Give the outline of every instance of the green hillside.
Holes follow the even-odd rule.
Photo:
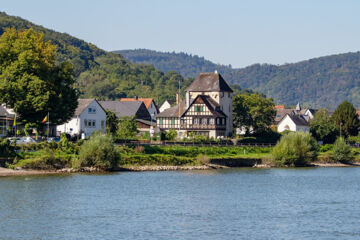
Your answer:
[[[31,27],[36,31],[44,34],[45,40],[50,40],[53,44],[57,45],[58,57],[57,62],[69,61],[73,63],[80,97],[96,97],[99,99],[117,99],[121,97],[132,97],[137,96],[154,98],[160,103],[166,99],[175,100],[175,95],[178,89],[179,80],[183,91],[189,84],[192,79],[185,79],[180,75],[173,71],[165,73],[150,65],[138,64],[133,64],[123,58],[121,55],[107,52],[89,43],[71,36],[65,33],[60,33],[40,26],[18,17],[10,16],[3,12],[0,12],[0,35],[4,32],[6,28],[13,27],[17,29],[26,29]]]
[[[233,84],[238,84],[243,88],[253,89],[261,92],[272,98],[278,103],[294,105],[299,101],[306,105],[318,108],[321,107],[327,107],[333,109],[340,103],[345,100],[352,102],[356,107],[360,107],[360,52],[334,55],[316,58],[296,63],[283,65],[257,64],[245,68],[235,69],[228,66],[215,64],[201,57],[191,55],[183,53],[167,53],[159,52],[143,49],[132,50],[114,51],[121,54],[128,60],[132,62],[151,64],[160,70],[165,71],[171,69],[181,74],[186,77],[193,77],[202,72],[209,72],[217,70],[223,75],[226,80]]]

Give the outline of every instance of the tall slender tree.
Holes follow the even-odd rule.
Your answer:
[[[354,136],[358,135],[360,124],[359,118],[354,107],[350,102],[346,101],[345,101],[339,105],[332,116],[336,124],[336,126],[343,136],[347,137],[350,136]]]

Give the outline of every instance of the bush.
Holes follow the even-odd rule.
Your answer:
[[[9,140],[7,139],[3,139],[5,140],[0,141],[0,157],[11,157],[16,155],[15,152],[15,147],[11,145]]]
[[[335,142],[333,148],[333,154],[332,158],[336,161],[345,163],[352,162],[354,158],[354,154],[352,153],[351,148],[346,142],[344,139],[345,138],[338,138]]]
[[[210,160],[208,156],[206,155],[200,154],[197,158],[197,159],[201,164],[206,165],[210,163]]]
[[[303,166],[310,163],[316,159],[317,155],[318,146],[316,140],[312,137],[310,133],[298,132],[290,133],[281,137],[280,141],[277,143],[272,152],[273,157],[276,165],[281,166]]]
[[[165,133],[165,139],[168,140],[175,140],[177,136],[177,131],[175,129],[171,129]]]
[[[118,161],[120,157],[120,154],[118,150],[115,146],[111,137],[100,133],[97,133],[92,135],[88,141],[86,141],[81,145],[79,153],[79,159],[73,163],[73,168],[88,167],[94,167],[105,170],[108,170],[116,167]]]
[[[328,144],[324,144],[326,145],[321,145],[319,149],[319,152],[327,152],[331,150],[332,150],[333,146],[334,145]]]

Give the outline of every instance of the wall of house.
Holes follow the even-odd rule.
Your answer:
[[[297,126],[296,128],[296,132],[297,131],[309,132],[310,131],[310,127],[308,126]]]
[[[91,135],[95,131],[99,131],[106,132],[106,113],[95,100],[93,102],[89,104],[85,110],[78,116],[72,118],[71,120],[64,124],[57,126],[56,131],[61,134],[62,133],[66,133],[72,135],[72,136],[79,135],[84,132],[86,137]],[[89,111],[89,109],[90,108],[93,110]]]
[[[86,137],[91,135],[94,131],[101,131],[105,133],[106,131],[106,114],[105,112],[96,101],[93,101],[93,102],[89,104],[87,108],[82,112],[80,116],[81,122],[81,132],[85,133]],[[89,111],[89,108],[94,109],[95,109],[95,114],[93,111]],[[95,122],[95,126],[93,126],[94,124]]]
[[[225,135],[228,136],[232,135],[233,127],[233,120],[232,99],[232,93],[230,92],[219,92],[213,91],[215,92],[191,92],[189,93],[190,97],[190,102],[194,99],[199,95],[207,95],[209,96],[218,103],[219,103],[221,110],[225,113],[227,117],[226,124],[226,130]]]
[[[277,130],[278,128],[278,132],[282,132],[287,130],[296,132],[296,125],[291,119],[289,116],[286,116],[278,125]]]
[[[167,109],[171,107],[170,103],[167,101],[165,101],[161,106],[159,109],[160,112],[162,112]]]
[[[152,119],[154,120],[156,119],[157,111],[157,110],[154,103],[152,102],[149,107],[148,110],[150,114]]]

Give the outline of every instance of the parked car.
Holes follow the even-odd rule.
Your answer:
[[[49,137],[47,140],[47,142],[59,142],[60,141],[60,137]]]
[[[10,140],[10,143],[15,143],[16,140],[16,144],[21,144],[19,145],[24,144],[35,143],[39,142],[34,139],[28,136],[24,136],[26,137],[12,137],[6,138]]]

